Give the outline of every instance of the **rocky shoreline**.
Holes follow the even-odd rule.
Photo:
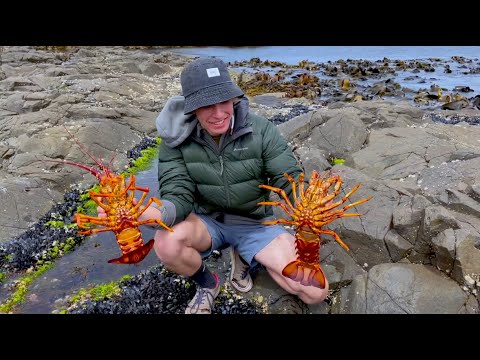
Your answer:
[[[292,97],[277,92],[250,96],[251,109],[277,124],[292,145],[307,172],[332,170],[342,175],[345,190],[359,182],[363,183],[356,197],[374,196],[372,203],[361,207],[364,213],[361,219],[341,220],[331,228],[350,244],[351,252],[347,253],[333,241],[326,242],[321,249],[322,264],[332,285],[332,294],[324,304],[308,307],[276,287],[262,269],[257,269],[254,290],[243,298],[235,298],[227,286],[217,309],[218,313],[256,313],[263,309],[270,313],[479,313],[480,240],[478,156],[480,152],[479,112],[474,103],[456,110],[447,109],[425,110],[404,101],[351,101],[347,98],[326,104],[304,96]],[[154,120],[168,97],[180,91],[178,78],[181,68],[190,59],[167,52],[152,55],[142,50],[119,47],[92,47],[65,49],[37,49],[29,47],[5,47],[1,49],[0,90],[0,201],[8,206],[0,218],[0,269],[7,279],[0,291],[0,304],[15,287],[15,277],[33,267],[41,254],[45,255],[53,242],[61,243],[73,237],[73,248],[82,242],[70,229],[44,228],[54,213],[68,220],[78,203],[79,194],[94,183],[92,177],[79,169],[46,162],[50,159],[62,159],[82,163],[88,161],[64,130],[65,125],[92,154],[108,162],[115,153],[112,166],[117,169],[126,169],[156,135]],[[85,303],[84,308],[74,307],[69,311],[77,313],[180,313],[194,287],[182,290],[176,286],[182,281],[155,266],[124,283],[123,298]],[[229,271],[225,254],[219,253],[219,258],[210,260],[217,264],[224,280]],[[345,159],[344,165],[332,165],[332,158]],[[146,286],[153,278],[158,279],[157,287]],[[176,298],[175,307],[166,300]]]

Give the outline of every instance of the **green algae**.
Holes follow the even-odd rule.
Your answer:
[[[28,290],[29,285],[37,278],[41,275],[48,270],[53,267],[53,263],[49,263],[38,267],[37,269],[22,276],[17,281],[15,285],[15,290],[14,292],[7,301],[0,305],[0,313],[8,313],[12,312],[17,305],[23,303],[25,300],[26,294]]]

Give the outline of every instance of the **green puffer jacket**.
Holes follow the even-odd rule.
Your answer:
[[[205,132],[194,115],[183,115],[183,96],[176,96],[169,100],[155,122],[162,140],[159,151],[158,171],[159,175],[160,198],[170,216],[164,216],[164,221],[169,225],[183,220],[192,211],[208,214],[219,213],[243,216],[256,221],[260,221],[273,214],[272,206],[257,206],[259,201],[268,201],[270,191],[258,187],[261,183],[284,189],[290,198],[291,192],[291,185],[283,175],[286,172],[296,179],[302,171],[290,148],[273,123],[262,117],[253,114],[248,111],[248,100],[243,97],[234,107],[234,126],[227,134],[223,135],[218,146],[209,134]],[[175,211],[175,217],[171,216],[171,211]]]

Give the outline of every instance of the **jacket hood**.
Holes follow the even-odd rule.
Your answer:
[[[249,102],[247,97],[243,96],[239,98],[239,100],[234,106],[235,121],[234,128],[234,132],[246,126],[249,109]]]
[[[182,96],[174,96],[168,99],[164,107],[156,119],[156,127],[159,135],[168,147],[173,148],[181,144],[192,132],[198,124],[198,121],[195,114],[184,115],[184,110],[185,98]],[[233,131],[235,132],[240,129],[246,126],[248,112],[249,102],[247,98],[243,96],[239,100],[234,106],[235,122]]]
[[[182,143],[191,133],[197,124],[198,121],[194,114],[184,115],[184,108],[185,98],[182,96],[174,96],[168,99],[164,107],[156,119],[156,127],[159,135],[166,145],[172,148]]]

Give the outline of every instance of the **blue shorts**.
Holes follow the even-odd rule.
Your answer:
[[[204,214],[196,214],[206,225],[209,233],[212,239],[212,245],[210,249],[201,253],[202,259],[210,256],[213,250],[222,249],[226,248],[231,245],[250,266],[255,266],[259,263],[253,257],[278,236],[284,233],[288,233],[286,229],[280,225],[265,225],[258,223],[236,225],[226,224],[220,222]]]

